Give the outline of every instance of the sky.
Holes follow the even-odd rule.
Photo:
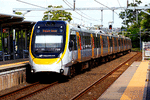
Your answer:
[[[81,24],[85,26],[101,25],[101,11],[99,10],[88,10],[76,11],[86,17],[90,18],[89,19],[85,19],[85,18],[78,14],[74,11],[68,11],[67,9],[67,12],[71,12],[73,20],[72,19],[71,23]],[[0,0],[0,13],[9,14],[13,14],[13,8],[40,8],[20,2],[16,0]],[[48,7],[48,5],[58,6],[62,5],[64,9],[65,8],[69,8],[69,7],[64,1],[68,2],[72,5],[74,0],[19,0],[22,1],[27,2],[32,4],[44,7]],[[76,8],[85,8],[100,7],[104,7],[104,6],[98,3],[93,0],[75,0],[76,2]],[[96,0],[99,2],[107,6],[108,7],[126,7],[127,5],[127,0]],[[24,15],[26,20],[33,21],[38,21],[42,20],[42,19],[44,15],[44,11],[32,11]],[[109,22],[112,22],[113,17],[112,16],[113,14],[111,10],[104,10],[103,13],[103,27],[107,27],[109,26]],[[114,13],[114,20],[113,27],[119,27],[119,29],[122,25],[122,19],[120,19],[118,15],[122,10],[115,10],[116,13]],[[150,2],[150,0],[141,0],[142,2],[143,3],[139,6],[144,6],[145,4],[149,4]],[[136,1],[134,0],[128,0],[130,4],[132,1],[132,3]]]

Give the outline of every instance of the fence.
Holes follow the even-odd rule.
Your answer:
[[[150,42],[142,42],[143,46],[142,44],[142,60],[150,60]]]

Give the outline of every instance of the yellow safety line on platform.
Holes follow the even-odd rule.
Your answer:
[[[22,62],[12,63],[10,64],[0,65],[0,67],[3,67],[16,65],[21,64],[28,63],[30,61],[26,61]]]
[[[121,98],[119,99],[122,100],[141,100],[143,99],[143,95],[144,91],[145,83],[147,73],[148,65],[149,62],[147,61],[143,61],[145,62],[141,62],[139,66],[134,75],[130,81],[128,85]]]

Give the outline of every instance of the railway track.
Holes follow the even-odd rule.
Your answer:
[[[38,82],[32,84],[24,87],[17,90],[13,91],[10,92],[0,96],[0,100],[20,100],[25,99],[35,94],[48,88],[53,86],[54,85],[58,83],[58,81],[55,82],[50,84],[41,84]]]
[[[117,77],[109,86],[107,84],[107,88],[106,86],[105,90],[119,77],[130,65],[131,64],[135,61],[139,60],[141,57],[141,53],[138,53],[136,54],[122,63],[112,70],[105,75],[104,75],[99,79],[89,86],[81,91],[81,92],[76,95],[69,100],[73,100],[86,99],[93,100],[98,98],[94,97],[94,98],[91,96],[88,95],[92,92],[89,92],[93,90],[91,89],[97,88],[95,87],[99,84],[103,84],[104,80],[105,80],[110,77],[112,76],[110,75],[112,75],[119,70],[119,73]],[[102,93],[100,93],[98,97],[105,91],[103,90],[101,91],[101,90],[98,90]],[[127,66],[123,69],[121,69],[122,66]]]
[[[41,91],[45,90],[50,87],[58,83],[57,81],[51,84],[41,84],[38,82],[35,83],[25,87],[18,90],[14,91],[11,92],[0,96],[0,100],[20,100],[25,99],[29,97],[31,97],[35,95]],[[90,90],[92,90],[92,87],[91,86],[95,87],[97,85],[100,83],[103,83],[101,82],[107,78],[105,77],[108,77],[115,72],[109,72],[107,76],[101,76],[103,77],[99,80],[98,81],[100,82],[94,82],[92,85],[87,88],[82,91],[84,93],[79,93],[77,98],[77,95],[72,98],[72,100],[74,100],[79,99],[83,97],[84,98],[86,97]],[[139,56],[133,55],[135,56],[131,58],[124,62],[120,64],[120,66],[129,62],[126,62],[133,58],[136,58],[134,61],[140,58]],[[116,70],[120,68],[118,68],[113,69]],[[138,53],[137,55],[139,55]]]

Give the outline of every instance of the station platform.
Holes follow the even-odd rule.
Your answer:
[[[149,80],[150,80],[149,78],[150,74],[149,70],[150,68],[150,61],[143,61],[139,62],[136,62],[132,63],[132,65],[117,79],[105,92],[96,100],[150,100],[150,84]]]
[[[25,59],[20,59],[10,60],[4,61],[0,61],[0,70],[7,69],[20,66],[27,65],[29,62],[29,58],[23,58]]]

